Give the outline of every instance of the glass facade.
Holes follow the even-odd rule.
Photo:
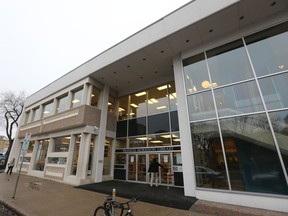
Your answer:
[[[288,22],[257,33],[196,55],[183,60],[184,74],[194,158],[197,187],[227,190],[288,195],[287,179],[288,151],[288,103],[286,94],[288,79],[288,52],[284,44],[288,44]]]

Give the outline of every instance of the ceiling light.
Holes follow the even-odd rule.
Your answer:
[[[159,140],[154,140],[149,142],[153,143],[163,143],[163,141]]]
[[[210,87],[210,82],[206,80],[202,82],[201,85],[204,89],[206,89]]]
[[[94,97],[96,95],[92,94],[91,93],[91,97]]]
[[[180,138],[176,139],[173,139],[174,142],[180,142]]]
[[[152,98],[148,100],[148,102],[149,104],[158,103],[158,100],[154,99],[156,98]]]
[[[135,108],[137,108],[139,107],[135,104],[133,103],[129,105],[133,107]]]
[[[108,106],[112,105],[112,103],[108,102]]]
[[[282,65],[277,66],[280,68],[278,69],[282,69],[286,66]]]
[[[162,106],[155,108],[159,110],[160,109],[164,109],[168,106]]]
[[[76,99],[72,100],[73,105],[75,103],[77,103],[81,101],[79,99]]]
[[[47,114],[51,112],[47,110],[42,113]]]
[[[118,111],[121,112],[126,110],[124,109],[120,107],[119,107]]]
[[[139,137],[135,139],[139,140],[151,140],[151,138],[143,137]]]
[[[167,85],[163,85],[165,86],[161,86],[156,89],[161,90],[167,89]]]
[[[141,96],[146,95],[146,92],[145,91],[143,92],[141,92],[134,95],[137,97]]]

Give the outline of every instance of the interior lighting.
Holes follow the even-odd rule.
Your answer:
[[[155,108],[159,110],[160,109],[164,109],[168,106],[162,106]]]
[[[167,89],[167,85],[164,85],[156,88],[159,90],[162,90]]]
[[[154,99],[156,98],[152,98],[148,100],[148,102],[149,104],[158,103],[158,100]]]
[[[180,138],[176,139],[173,139],[173,141],[178,142],[180,142]]]
[[[75,99],[73,100],[72,101],[73,104],[80,102],[80,100],[79,99]]]
[[[124,109],[120,107],[119,107],[118,111],[121,112],[126,110]]]
[[[92,94],[91,93],[91,97],[94,97],[96,95]]]
[[[280,68],[278,69],[282,69],[286,66],[282,65],[277,66]]]
[[[151,140],[151,138],[143,137],[139,137],[135,139],[139,140]]]
[[[159,140],[154,140],[149,142],[153,143],[163,143],[163,141]]]
[[[135,104],[133,103],[129,105],[133,107],[135,108],[137,108],[139,107]]]
[[[47,110],[46,110],[42,113],[47,114],[51,112]]]
[[[201,85],[204,89],[206,89],[210,87],[210,82],[206,80],[202,82]]]
[[[141,92],[134,95],[137,97],[141,96],[146,95],[146,92],[145,91],[143,92]]]
[[[108,102],[108,106],[112,105],[112,103]]]

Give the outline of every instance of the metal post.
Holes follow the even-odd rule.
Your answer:
[[[116,199],[116,189],[113,189],[112,192],[112,203],[113,203],[114,203],[114,202]],[[115,212],[114,205],[112,204],[112,210],[111,209],[112,216],[116,215],[115,214]]]
[[[22,148],[22,158],[19,171],[18,174],[15,186],[14,191],[12,198],[15,199],[15,196],[19,180],[22,167],[24,159],[25,153],[26,150],[23,150]]]

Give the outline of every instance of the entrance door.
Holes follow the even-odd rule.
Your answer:
[[[159,163],[163,166],[163,168],[159,168],[159,183],[162,184],[168,184],[166,183],[172,184],[172,182],[167,182],[167,174],[170,168],[170,172],[172,170],[171,155],[171,153],[159,153],[157,154],[149,154],[149,163],[151,163],[154,157],[155,158],[156,158]],[[148,170],[147,171],[148,173]]]
[[[132,154],[134,155],[129,155],[128,168],[128,180],[137,181],[146,182],[146,155],[144,154]]]

